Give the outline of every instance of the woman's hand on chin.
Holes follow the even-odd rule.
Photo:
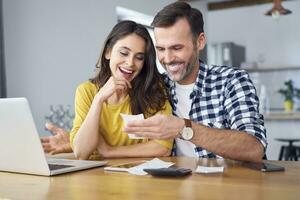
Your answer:
[[[115,93],[121,94],[131,88],[131,85],[129,81],[124,78],[118,78],[111,76],[107,82],[105,84],[99,91],[97,95],[97,97],[98,101],[103,102],[105,101]]]

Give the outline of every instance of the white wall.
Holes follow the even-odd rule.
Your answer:
[[[12,0],[3,0],[4,38],[8,97],[17,97],[24,96],[28,98],[31,104],[33,114],[40,134],[46,134],[43,129],[43,125],[45,121],[44,116],[49,114],[49,106],[52,104],[69,104],[73,106],[75,88],[80,83],[86,80],[94,75],[94,67],[104,40],[106,36],[113,26],[117,21],[117,17],[115,13],[115,7],[120,6],[135,10],[149,15],[153,15],[164,6],[175,1],[167,0],[154,1],[140,0],[115,0],[111,1],[89,0],[28,0],[24,1]]]
[[[300,1],[291,1],[287,2],[283,2],[283,6],[291,10],[294,13],[281,17],[277,22],[270,17],[265,16],[264,13],[272,7],[271,3],[267,4],[238,8],[214,11],[209,11],[207,14],[207,35],[208,41],[212,43],[216,42],[233,41],[238,44],[246,46],[246,59],[250,62],[257,61],[260,59],[265,61],[258,63],[262,67],[300,66],[300,37],[300,25],[299,21],[300,17]]]

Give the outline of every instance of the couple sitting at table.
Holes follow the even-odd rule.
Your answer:
[[[199,52],[205,47],[202,13],[183,2],[176,2],[165,7],[156,15],[152,23],[156,42],[155,47],[147,31],[143,26],[131,21],[124,21],[117,24],[112,30],[105,41],[103,50],[96,66],[98,70],[96,77],[78,86],[75,99],[75,117],[69,139],[68,134],[63,130],[48,124],[49,130],[58,133],[54,136],[41,138],[45,152],[56,153],[73,151],[78,159],[88,159],[91,154],[96,151],[99,155],[106,158],[121,157],[137,157],[170,156],[174,138],[175,140],[173,151],[175,155],[184,156],[215,157],[224,157],[236,160],[252,161],[257,162],[261,161],[267,144],[263,118],[258,111],[258,100],[255,89],[248,75],[245,71],[222,66],[209,66],[199,60]],[[129,122],[124,128],[120,113],[129,114],[143,114],[146,119]],[[159,75],[155,62],[155,48],[159,61],[166,70],[165,74]],[[147,139],[129,139],[127,132],[145,137]]]

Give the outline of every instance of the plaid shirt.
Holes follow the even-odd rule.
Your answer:
[[[203,63],[200,63],[200,67],[193,91],[190,95],[190,99],[192,99],[192,104],[189,113],[189,118],[195,122],[210,127],[222,129],[231,129],[245,132],[256,137],[263,145],[265,150],[267,145],[266,137],[266,133],[263,116],[258,112],[259,100],[256,94],[256,90],[252,82],[249,77],[248,73],[243,70],[231,68],[226,66],[209,66]],[[166,86],[168,88],[174,115],[178,100],[176,96],[175,84],[165,72],[163,75]],[[212,158],[218,156],[213,153],[206,150],[199,146],[195,148],[195,150],[199,157],[207,157]],[[176,145],[174,146],[172,155],[176,155]]]

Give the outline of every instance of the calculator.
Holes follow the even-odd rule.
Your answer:
[[[180,177],[185,176],[189,174],[191,174],[192,170],[191,169],[183,168],[160,168],[152,169],[148,168],[150,169],[142,169],[146,172],[152,175],[153,176],[157,176],[174,177]]]

